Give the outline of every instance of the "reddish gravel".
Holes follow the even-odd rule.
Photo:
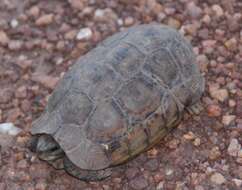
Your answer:
[[[236,190],[242,189],[242,38],[242,2],[238,0],[158,0],[61,0],[42,1],[34,0],[2,0],[0,6],[0,123],[11,122],[24,131],[16,137],[0,134],[0,190],[75,190],[79,189],[88,190],[110,190],[114,189],[129,190],[145,190]],[[32,121],[41,114],[49,96],[59,79],[68,68],[79,56],[84,54],[107,36],[130,26],[142,23],[149,23],[154,21],[175,27],[191,41],[197,54],[197,61],[206,79],[206,91],[202,100],[205,110],[198,116],[192,116],[186,115],[182,124],[155,147],[149,151],[140,155],[132,161],[116,169],[112,176],[104,181],[87,183],[71,177],[62,171],[58,171],[41,161],[25,147],[30,136],[28,132],[31,126]]]

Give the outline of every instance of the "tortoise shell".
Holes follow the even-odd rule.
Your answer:
[[[174,127],[179,123],[186,108],[190,107],[198,102],[204,89],[204,81],[195,62],[195,56],[191,46],[177,31],[166,26],[155,24],[148,24],[129,28],[106,39],[90,52],[80,58],[63,77],[50,97],[45,111],[39,119],[34,122],[32,129],[32,134],[50,134],[60,146],[71,161],[80,168],[88,170],[99,170],[120,164],[154,145]]]

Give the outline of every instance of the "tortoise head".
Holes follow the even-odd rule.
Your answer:
[[[30,150],[37,153],[39,158],[46,161],[54,161],[58,159],[63,158],[65,155],[64,151],[61,148],[57,142],[56,142],[52,136],[46,134],[43,134],[39,135],[35,135],[31,138],[30,143]]]

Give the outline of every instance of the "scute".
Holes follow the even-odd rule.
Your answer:
[[[172,88],[175,84],[180,83],[181,79],[180,72],[178,67],[172,58],[168,50],[164,48],[162,48],[160,49],[155,51],[150,55],[145,64],[144,69],[158,77],[162,82],[170,88]]]
[[[71,73],[67,73],[69,74],[65,74],[63,78],[59,81],[55,89],[49,99],[47,107],[48,112],[52,112],[65,97],[66,93],[67,95],[68,93],[71,88],[72,83],[73,79]]]
[[[87,94],[93,99],[98,101],[103,99],[107,99],[110,98],[117,89],[122,82],[122,79],[110,68],[106,65],[100,61],[99,63],[93,62],[95,63],[86,64],[88,63],[83,63],[76,72],[75,74],[77,79],[74,83],[74,87],[81,90]]]
[[[113,68],[125,78],[127,79],[128,78],[134,74],[142,67],[145,60],[145,55],[136,48],[127,43],[120,43],[117,47],[110,51],[107,56],[107,63],[108,61],[111,65],[112,63]]]
[[[124,110],[126,110],[129,116],[132,116],[133,119],[141,121],[146,118],[149,114],[156,110],[159,105],[160,99],[162,92],[158,89],[157,85],[150,81],[144,76],[142,74],[138,74],[137,76],[132,79],[126,84],[122,86],[122,87],[115,97],[118,101]]]
[[[184,41],[176,39],[173,39],[169,45],[169,49],[173,56],[176,63],[180,70],[181,74],[183,74],[185,78],[189,78],[192,75],[196,73],[198,73],[198,68],[193,64],[195,61],[195,57],[189,44]]]
[[[88,97],[88,96],[81,92],[73,90],[72,92],[68,94],[60,105],[59,111],[61,116],[61,119],[66,123],[73,123],[77,124],[81,126],[89,116],[89,115],[93,108],[93,104],[89,98]]]
[[[107,100],[109,101],[100,102],[92,115],[89,122],[87,132],[88,130],[88,138],[94,141],[99,142],[107,142],[113,139],[114,138],[119,136],[125,132],[127,127],[127,121],[126,121],[122,112],[116,103],[112,100]]]

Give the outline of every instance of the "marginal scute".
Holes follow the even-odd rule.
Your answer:
[[[161,108],[163,112],[163,115],[166,121],[165,122],[165,126],[169,127],[171,126],[173,121],[175,121],[179,119],[179,115],[182,110],[179,110],[178,105],[178,101],[177,103],[173,96],[167,92],[163,97],[161,103]]]
[[[123,31],[125,32],[120,32],[113,35],[106,39],[102,42],[101,43],[100,45],[103,46],[110,48],[112,48],[116,46],[127,37],[129,33],[128,31]]]
[[[134,156],[134,152],[138,149],[143,145],[147,146],[149,145],[148,141],[148,137],[145,131],[144,130],[144,126],[139,126],[141,127],[136,126],[135,125],[133,130],[129,132],[128,137],[129,135],[130,142],[129,142],[130,144],[131,156]]]
[[[52,135],[60,128],[61,120],[60,116],[56,111],[54,112],[48,113],[46,110],[40,117],[34,121],[31,130],[32,135],[44,133]]]
[[[162,115],[163,113],[160,106],[156,111],[157,112],[153,113],[150,117],[148,117],[145,121],[146,128],[149,128],[150,132],[150,135],[152,139],[155,138],[155,137],[159,131],[163,128],[165,128],[165,120],[164,122]]]
[[[59,143],[61,147],[65,152],[69,159],[76,165],[82,168],[83,169],[102,169],[109,166],[110,162],[108,158],[106,157],[105,152],[101,146],[91,141],[86,138],[85,131],[76,125],[72,124],[63,124],[62,126],[57,132],[54,136],[55,140]]]

